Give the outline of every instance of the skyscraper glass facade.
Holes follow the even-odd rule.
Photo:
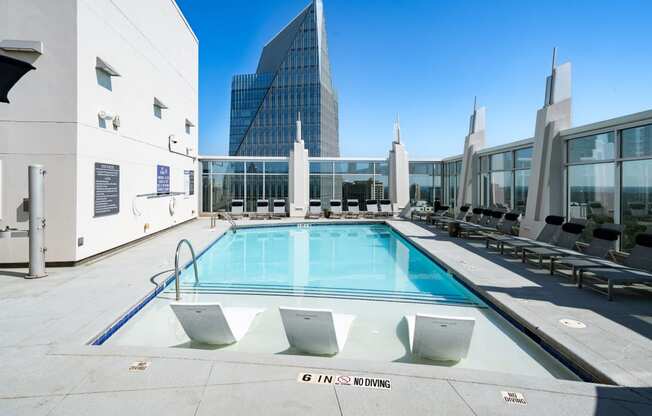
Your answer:
[[[229,154],[233,156],[288,156],[296,135],[296,121],[300,114],[302,124],[302,136],[311,157],[339,157],[339,152],[337,95],[332,86],[325,21],[322,0],[315,0],[264,47],[255,74],[235,75],[232,81]]]

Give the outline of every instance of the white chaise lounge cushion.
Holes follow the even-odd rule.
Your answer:
[[[322,309],[309,309],[282,307],[279,309],[287,338],[290,346],[302,352],[319,355],[331,355],[336,354],[343,349],[351,325],[356,316],[341,314],[333,314],[332,310]]]
[[[234,307],[222,308],[221,304],[217,303],[172,303],[171,307],[189,338],[194,341],[206,344],[217,345],[231,344],[240,340],[248,330],[255,317],[265,309],[256,308]]]
[[[475,322],[475,318],[469,317],[452,317],[421,314],[405,316],[408,324],[410,346],[413,354],[428,359],[442,361],[457,361],[467,356]]]

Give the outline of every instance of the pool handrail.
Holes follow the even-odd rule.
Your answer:
[[[175,252],[175,287],[176,301],[179,301],[181,298],[180,292],[179,275],[179,251],[183,243],[187,244],[191,252],[196,284],[199,282],[198,276],[198,272],[196,260],[195,252],[190,242],[186,239],[181,239],[178,243]]]

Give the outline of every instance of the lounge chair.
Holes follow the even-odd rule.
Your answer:
[[[543,260],[554,256],[558,254],[560,249],[570,250],[574,249],[586,225],[573,222],[567,222],[562,225],[560,233],[555,240],[553,248],[545,247],[537,247],[533,246],[529,247],[523,247],[521,252],[523,264],[527,262],[531,256],[537,257],[540,268],[543,264]]]
[[[479,224],[483,213],[483,209],[481,208],[473,208],[472,211],[471,215],[466,217],[464,221],[472,223],[476,224]]]
[[[359,201],[356,199],[347,199],[347,217],[356,218],[358,218],[360,214],[359,207]]]
[[[193,341],[205,344],[218,345],[232,344],[240,340],[246,333],[255,317],[265,309],[234,307],[223,308],[219,303],[172,303],[170,306],[181,324],[187,336]]]
[[[483,234],[486,240],[486,246],[488,249],[493,241],[498,247],[500,239],[504,239],[506,237],[513,236],[514,228],[518,222],[519,213],[513,212],[509,212],[504,215],[502,221],[500,221],[496,228],[498,232],[487,233]]]
[[[374,199],[370,199],[365,201],[365,204],[367,216],[374,217],[378,215],[379,213],[378,205],[378,201]]]
[[[450,207],[442,205],[437,205],[434,209],[432,214],[428,217],[426,221],[431,224],[435,224],[433,223],[437,220],[436,219],[444,217],[447,218],[451,218],[446,216]]]
[[[330,310],[322,309],[306,309],[281,307],[279,309],[287,338],[290,346],[301,352],[318,355],[334,355],[341,351],[346,341],[351,324],[355,318],[353,315],[335,314]]]
[[[505,213],[499,211],[483,210],[483,214],[479,224],[467,223],[460,223],[460,236],[462,237],[466,236],[467,238],[475,235],[475,236],[479,235],[484,237],[486,233],[495,233],[497,230],[497,225]]]
[[[391,200],[387,199],[381,199],[379,202],[381,215],[390,216],[394,213],[393,212]]]
[[[321,200],[317,199],[311,199],[309,202],[309,207],[308,218],[320,218],[322,214]]]
[[[342,202],[343,201],[334,199],[330,201],[330,205],[331,217],[334,218],[341,218],[342,216]]]
[[[411,215],[410,215],[412,220],[427,221],[430,216],[432,215],[432,211],[426,210],[425,208],[427,207],[418,207],[421,209],[414,209],[411,211]]]
[[[545,223],[546,223],[535,240],[522,237],[510,236],[506,236],[503,238],[496,238],[495,240],[499,245],[500,253],[504,254],[506,246],[511,248],[515,254],[521,249],[525,247],[531,247],[535,246],[553,248],[558,235],[561,230],[561,226],[564,222],[564,217],[555,215],[550,215],[545,218]]]
[[[413,316],[405,316],[408,325],[409,341],[412,354],[428,359],[440,361],[458,361],[467,355],[475,323],[475,319],[471,317],[449,317],[420,314]]]
[[[270,218],[269,207],[269,201],[264,199],[258,199],[256,203],[256,213],[255,217],[258,218]]]
[[[273,203],[273,211],[274,217],[278,218],[283,217],[287,215],[286,210],[286,201],[284,200],[274,200]]]
[[[232,218],[236,219],[237,218],[241,218],[244,214],[244,200],[240,199],[233,199],[231,202],[231,214]]]
[[[446,227],[449,223],[454,222],[459,222],[464,221],[470,208],[469,206],[461,206],[457,214],[454,218],[444,215],[437,217],[433,217],[433,225],[437,226]]]
[[[585,278],[602,281],[607,283],[607,295],[609,301],[613,300],[614,285],[630,285],[635,283],[652,284],[652,233],[643,233],[636,236],[636,244],[624,261],[622,265],[615,263],[606,263],[606,267],[587,268],[579,270],[577,286],[581,288]]]
[[[556,250],[556,253],[550,257],[550,274],[553,275],[560,266],[571,269],[571,276],[575,281],[577,271],[583,268],[594,267],[599,267],[604,264],[609,263],[607,259],[611,252],[616,249],[616,242],[621,234],[624,225],[607,224],[603,224],[593,231],[593,237],[589,244],[579,252],[570,250]]]

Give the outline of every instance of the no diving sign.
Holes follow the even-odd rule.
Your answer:
[[[518,392],[505,391],[501,391],[501,394],[505,402],[505,403],[523,405],[527,405],[527,402],[523,394]]]
[[[390,379],[361,376],[343,375],[334,375],[314,373],[299,373],[297,380],[298,383],[331,385],[342,385],[365,388],[389,390],[391,389],[391,384]]]

